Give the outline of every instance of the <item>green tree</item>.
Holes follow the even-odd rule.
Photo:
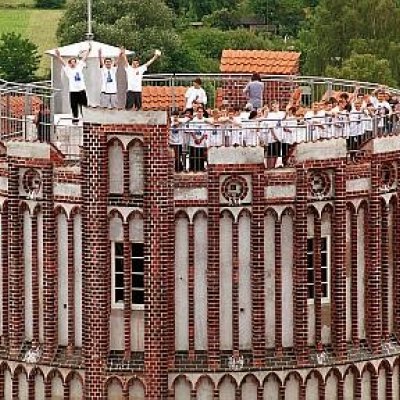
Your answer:
[[[372,54],[361,54],[353,53],[349,58],[344,61],[341,67],[328,66],[325,73],[328,76],[339,78],[369,82],[377,82],[388,85],[393,86],[397,83],[396,82],[392,74],[389,61],[385,59],[381,59]]]
[[[35,6],[36,8],[51,9],[55,9],[64,7],[66,3],[66,0],[35,0]]]
[[[140,0],[121,0],[117,2],[113,0],[99,0],[93,3],[93,31],[96,39],[116,46],[122,46],[135,51],[138,56],[144,60],[152,56],[155,49],[159,48],[163,54],[159,61],[152,65],[151,70],[155,72],[160,70],[170,71],[181,66],[183,62],[192,63],[193,56],[182,52],[182,41],[174,28],[176,19],[171,9],[161,0],[148,0],[144,2]],[[87,29],[86,22],[86,0],[77,0],[68,4],[66,12],[60,22],[58,29],[58,36],[62,45],[82,40]]]
[[[22,38],[20,34],[10,33],[1,34],[0,41],[0,78],[8,81],[17,82],[29,82],[34,81],[35,73],[39,65],[40,58],[37,46],[28,40],[29,39]]]
[[[385,58],[391,63],[397,64],[393,74],[396,80],[400,81],[397,43],[400,32],[400,27],[398,23],[400,16],[400,9],[396,0],[360,0],[353,2],[346,0],[321,0],[310,19],[308,25],[301,31],[300,40],[304,63],[303,71],[308,74],[322,74],[329,65],[340,69],[342,63],[354,53],[376,54],[378,59]],[[359,46],[364,47],[361,51]]]
[[[278,32],[281,36],[285,35],[289,35],[297,37],[298,31],[301,24],[305,19],[306,15],[306,8],[312,6],[313,4],[306,0],[249,0],[250,6],[252,10],[256,15],[260,15],[264,17],[268,25],[275,26]]]

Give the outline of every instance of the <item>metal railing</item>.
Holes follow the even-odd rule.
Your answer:
[[[80,156],[82,143],[82,126],[74,126],[69,115],[55,115],[54,98],[56,90],[50,86],[50,82],[39,82],[28,84],[13,83],[0,80],[0,140],[7,140],[13,138],[21,138],[27,140],[39,140],[52,142],[65,154],[67,159],[78,160]],[[157,74],[144,76],[144,91],[147,87],[150,104],[157,94],[152,94],[151,87],[168,87],[167,110],[185,108],[185,90],[191,86],[194,79],[201,78],[208,98],[207,108],[231,108],[236,107],[243,108],[247,101],[243,91],[244,87],[250,80],[251,74]],[[295,90],[301,89],[299,102],[304,106],[308,106],[315,101],[327,98],[337,92],[346,92],[353,93],[356,89],[367,95],[378,89],[383,88],[392,94],[400,97],[400,89],[384,87],[375,83],[363,82],[308,76],[274,76],[263,75],[261,80],[265,83],[264,102],[268,104],[272,100],[279,100],[282,108],[286,105]],[[248,146],[256,141],[261,141],[260,136],[254,137],[242,134],[253,129],[248,126],[245,130],[232,127],[230,138],[224,135],[213,137],[219,142],[225,144],[236,142],[232,137],[236,131],[240,137],[238,145],[244,145]],[[310,137],[310,126],[306,124],[305,133],[306,137]],[[320,135],[324,134],[329,137],[329,129],[325,129]],[[297,133],[302,130],[297,126]],[[165,99],[166,92],[162,91]],[[143,93],[145,106],[145,93]],[[316,132],[320,131],[317,126]]]
[[[207,109],[236,107],[243,108],[247,102],[243,90],[251,78],[251,74],[149,74],[144,77],[143,83],[144,87],[149,86],[158,87],[163,86],[169,87],[168,99],[170,103],[168,109],[184,110],[185,106],[184,90],[193,85],[193,80],[199,77],[202,81],[202,86],[207,95]],[[264,95],[264,104],[268,104],[274,100],[280,101],[283,105],[287,104],[293,92],[297,89],[301,90],[301,105],[309,106],[316,101],[320,101],[323,97],[327,98],[338,92],[344,92],[353,93],[356,89],[365,95],[372,94],[375,90],[383,88],[392,94],[400,96],[400,89],[384,86],[377,83],[355,81],[314,76],[261,75],[261,79],[265,86]],[[146,109],[146,99],[148,108],[152,108],[151,91],[148,100],[144,95],[144,106]]]
[[[209,119],[201,122],[189,121],[172,124],[170,128],[170,145],[174,152],[176,172],[200,172],[205,171],[207,163],[207,152],[208,148],[237,147],[264,147],[265,162],[268,167],[273,167],[287,164],[296,144],[314,142],[321,140],[346,139],[347,154],[352,158],[370,139],[391,135],[400,135],[400,114],[396,113],[386,116],[374,115],[369,117],[363,113],[352,113],[345,115],[331,116],[282,120],[261,118],[257,120],[246,120],[239,124],[229,120],[223,123],[219,122],[215,125]]]

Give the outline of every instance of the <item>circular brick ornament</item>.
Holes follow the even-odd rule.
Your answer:
[[[396,178],[396,171],[395,167],[393,163],[384,163],[381,168],[380,175],[380,187],[384,189],[391,188],[395,182]]]
[[[238,204],[246,198],[249,188],[246,179],[240,176],[231,176],[226,178],[223,182],[221,186],[221,191],[224,198],[232,204]]]
[[[39,193],[42,185],[42,179],[40,174],[37,170],[30,168],[24,172],[22,179],[22,185],[25,192],[31,195],[35,195]]]
[[[320,198],[326,197],[329,193],[331,188],[331,181],[330,177],[326,172],[322,171],[318,171],[310,173],[310,177],[309,186],[310,192],[313,197]]]

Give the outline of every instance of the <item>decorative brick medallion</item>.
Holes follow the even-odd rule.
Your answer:
[[[243,176],[233,175],[228,177],[222,182],[221,187],[221,192],[224,199],[228,201],[230,205],[240,205],[247,197],[249,191],[248,182]]]
[[[28,169],[21,169],[20,174],[20,190],[21,194],[26,196],[29,198],[33,199],[41,196],[42,192],[42,177],[40,171],[36,169],[30,168]]]
[[[309,190],[311,197],[319,200],[325,198],[331,194],[332,185],[331,184],[331,177],[327,172],[323,171],[314,171],[310,173],[309,180]]]

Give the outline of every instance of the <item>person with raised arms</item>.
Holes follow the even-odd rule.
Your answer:
[[[148,61],[144,64],[140,65],[138,57],[133,59],[130,66],[124,48],[122,48],[120,56],[123,60],[126,73],[127,81],[127,85],[126,104],[125,106],[126,110],[130,110],[134,108],[136,110],[140,110],[142,107],[142,82],[144,73],[145,73],[150,65],[161,56],[161,51],[155,50],[154,56]]]
[[[88,49],[79,53],[82,54],[81,60],[76,57],[69,58],[67,62],[62,58],[59,50],[55,49],[55,56],[62,64],[64,73],[67,77],[69,85],[69,96],[73,119],[72,120],[73,124],[77,124],[79,120],[79,110],[82,115],[82,107],[88,105],[85,82],[83,72],[83,70],[86,66],[86,61],[91,49],[90,42]]]

